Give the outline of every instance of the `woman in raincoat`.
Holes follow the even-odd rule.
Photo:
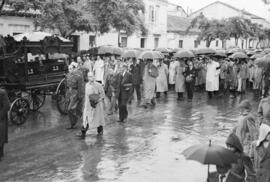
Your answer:
[[[252,158],[254,161],[255,168],[256,172],[257,182],[270,182],[270,126],[269,126],[265,124],[261,124],[259,131],[259,139],[255,142],[253,143],[252,154]]]
[[[243,100],[238,106],[240,110],[240,115],[238,119],[238,122],[236,126],[233,130],[233,131],[239,139],[244,149],[243,149],[246,154],[250,155],[249,153],[251,149],[251,145],[253,141],[257,140],[258,134],[258,128],[259,124],[256,120],[256,118],[252,113],[252,107],[249,101],[247,100]]]
[[[183,100],[183,95],[185,91],[185,76],[184,78],[185,65],[184,60],[180,59],[178,62],[178,63],[175,69],[176,70],[175,73],[176,73],[175,78],[175,91],[177,92],[178,96],[178,100]]]
[[[98,135],[102,135],[103,133],[103,126],[105,125],[105,121],[104,102],[105,94],[103,88],[101,84],[95,81],[95,78],[93,72],[89,72],[88,75],[88,82],[85,86],[85,97],[84,101],[83,120],[83,126],[81,131],[81,135],[78,135],[82,138],[85,138],[86,132],[89,128],[96,128],[97,130]],[[96,94],[98,98],[94,100],[91,97]],[[95,102],[94,103],[94,104],[91,103]]]
[[[158,98],[160,97],[160,93],[164,92],[165,95],[167,95],[168,87],[168,69],[166,64],[164,64],[162,60],[159,60],[159,63],[157,67],[158,67],[158,71],[159,73],[157,78],[156,79],[156,90],[157,94],[156,97]]]
[[[226,144],[227,148],[233,152],[238,158],[238,159],[236,164],[232,164],[230,171],[241,179],[242,179],[243,182],[255,182],[256,180],[256,173],[253,167],[252,161],[248,155],[247,157],[243,150],[243,148],[238,137],[233,133],[230,133],[226,140]]]

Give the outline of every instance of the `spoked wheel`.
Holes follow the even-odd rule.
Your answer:
[[[12,123],[17,125],[21,125],[26,122],[29,112],[30,109],[28,100],[23,98],[17,98],[12,104],[9,113],[9,118]]]
[[[29,99],[30,109],[32,111],[36,111],[38,110],[44,105],[46,97],[46,94],[44,90],[32,90],[28,99]]]
[[[66,93],[67,87],[66,80],[65,78],[62,80],[61,81],[57,87],[56,92],[56,97],[57,107],[60,113],[65,115],[67,114],[68,104],[68,99],[66,97]]]

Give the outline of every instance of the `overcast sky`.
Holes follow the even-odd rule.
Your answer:
[[[270,20],[270,11],[267,10],[270,9],[270,5],[266,5],[261,1],[263,0],[219,0],[225,3],[229,4],[239,9],[244,9],[254,14],[267,19]],[[168,0],[169,2],[182,6],[187,12],[187,8],[193,12],[211,3],[217,1],[215,0]]]

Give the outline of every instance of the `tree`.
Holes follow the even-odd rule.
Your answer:
[[[6,0],[1,0],[0,3],[0,11],[1,11],[5,4]]]
[[[216,39],[225,40],[229,38],[226,28],[226,24],[225,20],[220,20],[222,21],[216,20],[210,20],[206,18],[203,14],[200,14],[200,15],[193,19],[190,25],[187,30],[187,34],[192,28],[197,28],[201,31],[200,32],[197,38],[197,41],[202,41],[200,40],[206,41],[206,47],[210,47],[212,41],[213,41]]]
[[[144,33],[148,31],[144,25],[143,15],[144,11],[144,4],[142,0],[27,0],[29,1],[21,0],[8,0],[9,5],[17,11],[24,10],[26,11],[32,9],[41,11],[40,15],[35,20],[36,27],[38,27],[42,30],[50,29],[53,30],[57,30],[63,37],[67,37],[76,31],[97,32],[104,33],[108,32],[113,28],[119,32],[123,30],[129,35],[137,31]]]
[[[89,5],[90,8],[97,20],[99,27],[98,29],[100,33],[105,33],[109,31],[113,28],[117,31],[120,39],[120,32],[124,30],[128,37],[130,35],[137,31],[141,31],[142,34],[146,34],[147,32],[146,26],[144,24],[143,13],[145,12],[145,8],[144,4],[142,0],[120,0],[122,1],[116,0],[97,0],[94,2],[90,2]]]

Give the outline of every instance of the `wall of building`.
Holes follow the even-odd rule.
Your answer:
[[[203,13],[204,16],[210,19],[220,19],[227,18],[235,16],[240,16],[240,12],[233,9],[218,3],[214,3],[216,4],[212,4],[212,5],[205,8],[190,15],[191,18],[193,18],[199,15],[201,14],[199,13]]]
[[[34,31],[35,28],[34,25],[32,18],[21,17],[9,16],[0,16],[0,34],[4,36],[9,35],[7,34],[11,35],[19,33],[31,32]]]

